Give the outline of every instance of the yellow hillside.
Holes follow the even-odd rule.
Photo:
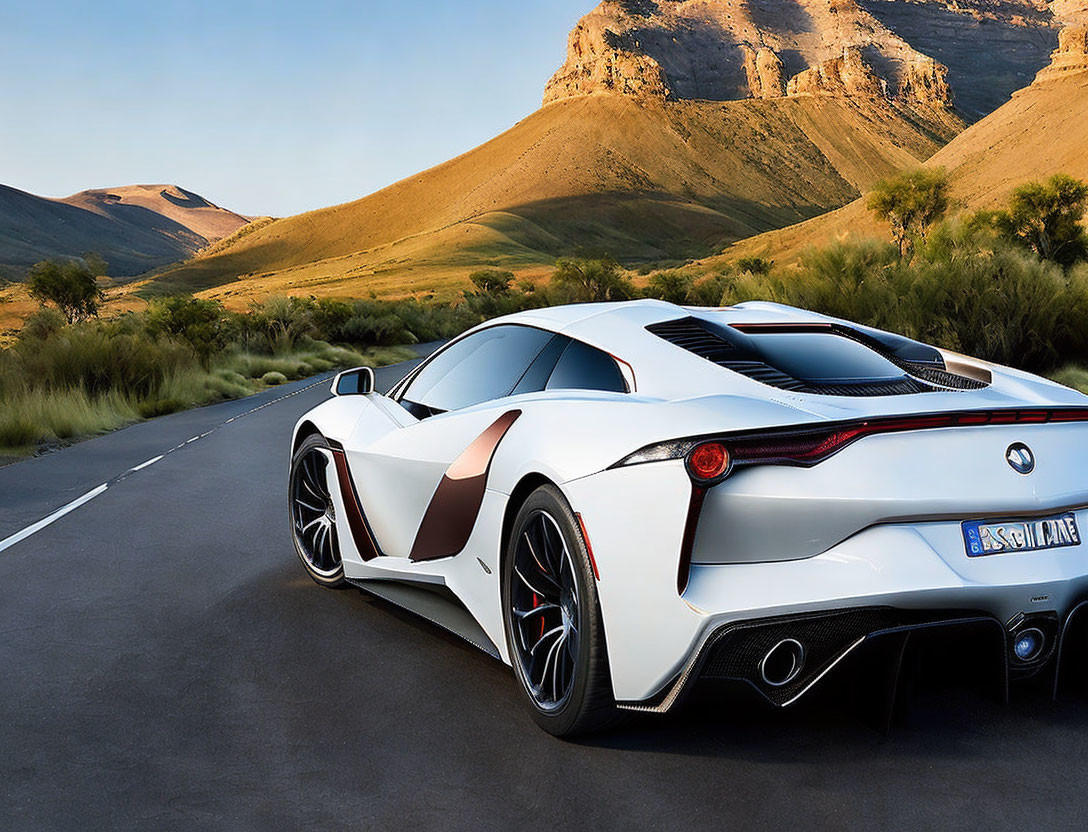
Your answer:
[[[1042,179],[1060,171],[1081,179],[1088,179],[1088,70],[1077,70],[1063,73],[1042,73],[1038,79],[986,118],[965,130],[930,159],[927,164],[946,167],[951,175],[953,195],[959,207],[972,210],[1002,205],[1015,187],[1027,181]],[[732,246],[725,254],[726,259],[756,254],[788,262],[810,245],[822,245],[837,239],[886,236],[886,231],[870,215],[860,199],[840,209],[794,226],[756,236]],[[720,258],[703,262],[711,268]]]
[[[653,262],[702,256],[733,241],[805,219],[848,202],[881,175],[926,158],[961,125],[951,119],[935,135],[909,123],[886,103],[828,96],[718,102],[657,102],[610,95],[589,95],[549,104],[494,140],[458,158],[357,201],[254,227],[195,259],[156,277],[149,289],[154,292],[205,290],[235,306],[271,292],[323,295],[455,294],[473,267],[499,265],[530,276],[544,272],[557,256],[578,251],[608,252],[629,261]]]

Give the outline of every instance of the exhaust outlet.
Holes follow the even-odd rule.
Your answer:
[[[760,675],[764,683],[772,687],[782,687],[794,681],[802,672],[805,664],[805,648],[797,639],[788,638],[782,640],[765,655],[759,665]]]

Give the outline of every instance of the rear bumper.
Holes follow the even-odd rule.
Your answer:
[[[668,711],[691,681],[705,672],[717,672],[717,677],[751,679],[753,662],[744,657],[762,643],[748,635],[761,626],[849,613],[857,619],[840,639],[831,639],[811,655],[802,689],[777,691],[768,699],[787,705],[811,687],[810,671],[820,678],[857,645],[887,633],[968,623],[992,628],[1005,656],[1007,624],[1019,616],[1052,619],[1056,641],[1066,629],[1075,610],[1088,596],[1088,546],[968,559],[958,521],[876,525],[813,557],[789,561],[692,565],[686,592],[677,594],[676,577],[690,490],[683,470],[669,465],[645,465],[622,471],[610,471],[564,485],[574,509],[582,512],[601,572],[599,590],[615,696],[624,708]],[[1088,528],[1088,510],[1077,511],[1081,529]],[[722,669],[734,659],[747,665],[740,670]],[[880,610],[882,617],[864,618],[873,610]]]
[[[1004,680],[1039,671],[1045,664],[1057,675],[1060,665],[1059,649],[1078,620],[1088,621],[1088,564],[1084,547],[977,559],[943,558],[930,542],[943,523],[929,528],[890,526],[874,528],[820,556],[802,561],[693,567],[691,581],[683,599],[706,615],[700,635],[690,644],[679,671],[648,699],[620,704],[634,710],[668,711],[697,678],[746,681],[775,706],[785,707],[796,702],[861,645],[884,636],[939,628],[974,627],[987,631],[994,649],[994,672]],[[761,662],[773,647],[786,639],[795,639],[806,652],[804,671],[785,685],[768,685],[761,676]],[[1044,629],[1048,648],[1038,661],[1021,667],[1011,661],[1011,627],[1025,620]]]
[[[1019,628],[1036,627],[1045,632],[1046,642],[1035,660],[1019,663],[1012,655],[1010,625],[982,612],[941,610],[921,611],[872,606],[735,622],[716,628],[692,657],[682,673],[655,696],[640,702],[620,702],[621,709],[658,713],[670,710],[697,681],[705,679],[746,683],[771,704],[783,708],[794,704],[837,668],[840,663],[866,643],[890,636],[901,636],[898,640],[888,639],[890,653],[905,644],[904,636],[923,631],[975,628],[982,636],[995,677],[1007,695],[1010,680],[1046,673],[1056,695],[1062,682],[1088,676],[1085,654],[1088,643],[1088,599],[1082,600],[1064,615],[1046,614],[1023,620]],[[790,679],[769,680],[764,661],[771,651],[786,643],[802,646],[803,664]]]

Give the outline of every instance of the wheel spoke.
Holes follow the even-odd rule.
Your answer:
[[[544,660],[540,667],[540,676],[536,683],[542,689],[547,679],[547,672],[550,659],[553,654],[553,647],[561,641],[563,628],[560,626],[544,634],[529,651],[530,656],[533,657],[533,669],[535,669],[540,660],[536,652],[544,643],[551,641],[551,645],[544,653]],[[551,640],[552,636],[558,636],[553,642]]]
[[[559,697],[557,688],[558,678],[558,663],[552,664],[552,659],[558,656],[561,647],[565,639],[565,634],[562,634],[555,642],[549,650],[546,657],[542,672],[542,685],[546,682],[549,677],[548,668],[551,663],[552,671],[550,675],[552,684],[552,698],[557,701]]]
[[[302,480],[302,485],[314,496],[320,499],[323,499],[325,495],[320,493],[304,476]]]
[[[564,628],[560,626],[548,631],[541,636],[536,643],[530,650],[530,655],[535,655],[536,650],[549,638],[554,635],[561,634]]]
[[[541,614],[555,610],[560,610],[559,606],[555,604],[547,603],[525,611],[514,609],[514,613],[521,621],[535,614]]]
[[[533,560],[536,564],[542,574],[547,575],[547,570],[546,568],[536,553],[535,549],[533,546],[529,531],[526,531],[523,537],[525,541]]]
[[[300,533],[305,533],[311,528],[320,525],[324,519],[324,515],[321,515],[308,523],[300,529]]]
[[[556,576],[552,574],[547,558],[541,559],[537,554],[536,547],[534,547],[529,531],[526,531],[523,538],[527,546],[532,557],[533,562],[537,568],[536,573],[558,590],[562,588]]]
[[[313,505],[306,502],[300,497],[296,497],[296,505],[304,508],[310,511],[322,513],[326,510]]]
[[[541,515],[539,526],[543,547],[548,564],[549,570],[556,575],[557,579],[561,580],[562,576],[562,566],[561,559],[556,558],[557,551],[562,552],[562,542],[560,539],[560,546],[556,546],[549,529],[550,523]]]
[[[547,597],[546,593],[543,592],[534,587],[522,573],[520,569],[515,564],[514,571],[515,573],[525,586],[529,588],[531,592],[542,597]]]

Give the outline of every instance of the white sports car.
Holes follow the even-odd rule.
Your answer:
[[[949,353],[903,337],[762,301],[715,310],[647,301],[539,309],[489,322],[450,342],[382,396],[367,368],[344,373],[334,381],[335,396],[303,416],[293,434],[289,508],[297,552],[309,574],[323,586],[355,585],[415,610],[511,664],[538,723],[557,736],[599,729],[625,710],[665,712],[700,678],[741,681],[780,707],[794,703],[850,653],[877,636],[897,645],[919,629],[974,625],[1001,651],[995,667],[1005,680],[1057,672],[1075,634],[1088,620],[1088,552],[1080,537],[1088,521],[1088,397],[1041,378]]]

